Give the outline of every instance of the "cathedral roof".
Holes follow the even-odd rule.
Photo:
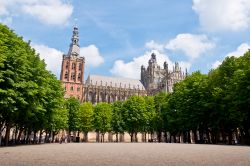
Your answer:
[[[135,89],[145,90],[144,86],[143,85],[140,80],[127,78],[117,77],[113,77],[98,75],[89,75],[86,81],[86,85],[91,85],[104,86],[108,86],[117,88],[122,87],[120,88]]]

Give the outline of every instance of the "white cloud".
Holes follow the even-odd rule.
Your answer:
[[[192,59],[194,59],[198,57],[202,54],[206,52],[206,51],[215,47],[215,44],[208,39],[206,35],[196,35],[185,33],[187,34],[180,34],[176,36],[176,38],[171,40],[167,43],[166,48],[173,51],[181,51],[185,53],[186,55]]]
[[[42,44],[31,44],[31,45],[36,51],[36,52],[40,54],[40,58],[45,60],[46,66],[47,64],[46,69],[51,71],[59,78],[61,70],[61,65],[63,52],[60,51],[54,48],[52,48]],[[100,56],[98,49],[95,45],[88,45],[90,46],[80,48],[80,52],[81,56],[84,56],[86,60],[85,61],[86,65],[96,67],[104,62],[103,57]]]
[[[84,56],[86,60],[86,65],[87,65],[91,66],[96,67],[102,64],[103,62],[104,64],[104,58],[100,55],[99,50],[95,45],[90,45],[86,47],[82,47],[81,46],[80,51],[81,56]]]
[[[192,7],[194,11],[198,14],[200,23],[203,29],[210,31],[221,31],[228,30],[233,31],[244,30],[249,27],[250,23],[250,1],[248,0],[193,0],[193,5]]]
[[[239,46],[238,46],[236,50],[231,52],[225,55],[227,56],[224,57],[233,57],[231,56],[238,57],[243,56],[250,48],[250,44],[246,43],[243,43]],[[213,70],[214,69],[217,68],[221,63],[222,65],[222,61],[217,61],[219,60],[215,61],[212,65]]]
[[[127,63],[122,60],[116,60],[111,70],[110,71],[113,75],[123,77],[138,79],[140,79],[140,73],[141,65],[143,65],[146,67],[148,64],[148,60],[150,59],[152,52],[154,52],[156,55],[158,66],[159,64],[162,68],[165,61],[168,63],[169,67],[170,71],[171,70],[174,64],[168,57],[167,55],[163,54],[156,50],[152,50],[154,51],[147,51],[144,55],[135,58],[134,57],[132,61],[128,62]],[[179,63],[182,68],[183,69],[187,68],[189,69],[191,65],[190,63],[186,62],[179,62]]]
[[[48,47],[48,46],[40,44],[31,44],[31,45],[36,51],[36,52],[40,54],[40,58],[45,60],[46,65],[47,63],[46,69],[52,71],[59,79],[61,68],[62,57],[63,53],[62,52],[56,49]]]
[[[218,61],[215,61],[212,65],[212,69],[216,69],[218,66],[222,64],[222,62],[217,60]]]
[[[244,55],[248,50],[249,48],[250,50],[250,44],[246,43],[242,43],[239,47],[238,45],[238,48],[234,51],[227,54],[226,57],[231,57],[232,56],[239,57]]]
[[[24,13],[29,15],[40,21],[45,24],[52,25],[65,25],[70,17],[73,11],[73,7],[70,3],[66,3],[61,0],[49,0],[51,1],[45,0],[1,0],[0,10],[0,14],[1,20],[3,20],[7,17],[13,17],[13,15],[16,15]]]
[[[164,47],[164,45],[162,44],[157,43],[153,40],[151,40],[151,41],[146,43],[145,46],[147,49],[154,50],[163,51]]]

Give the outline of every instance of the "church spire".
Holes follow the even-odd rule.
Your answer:
[[[73,30],[73,34],[71,40],[70,48],[69,49],[68,56],[78,56],[80,54],[79,41],[79,36],[78,27],[76,26],[74,26]]]

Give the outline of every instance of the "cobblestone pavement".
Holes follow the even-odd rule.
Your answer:
[[[97,165],[108,166],[123,166],[132,165],[137,166],[144,165],[142,166],[173,165],[213,165],[211,166],[222,165],[231,166],[238,165],[250,165],[250,147],[244,146],[207,145],[181,144],[153,143],[73,143],[69,144],[54,144],[32,145],[0,148],[0,166],[19,165],[27,166],[42,165],[72,165],[93,166]]]

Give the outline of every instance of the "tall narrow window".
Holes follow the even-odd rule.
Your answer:
[[[74,91],[74,87],[72,85],[70,89],[72,91]]]
[[[75,69],[76,65],[75,67],[75,63],[72,63],[72,69]]]
[[[69,65],[69,64],[68,60],[66,64],[66,69],[68,69]]]
[[[82,68],[82,64],[80,62],[79,66],[79,70],[83,69]]]
[[[74,80],[75,80],[75,73],[72,73],[71,75],[71,79]]]
[[[82,80],[81,79],[81,74],[79,72],[78,77],[78,81]]]
[[[68,72],[66,71],[65,75],[65,79],[68,79]]]

